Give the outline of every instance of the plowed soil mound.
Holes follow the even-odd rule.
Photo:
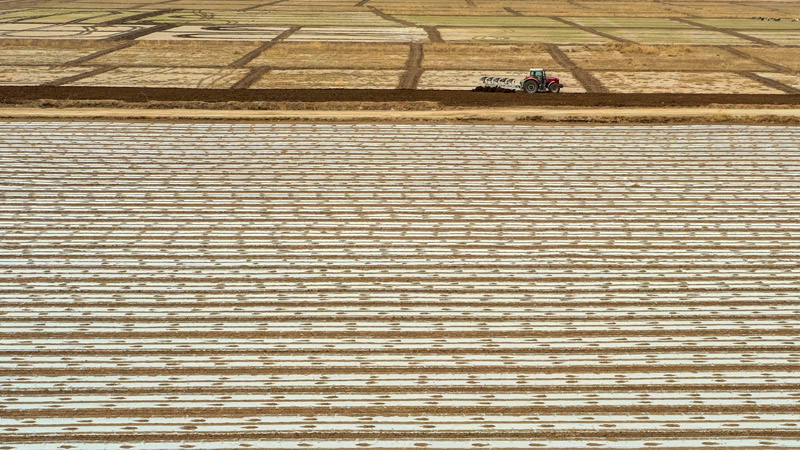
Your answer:
[[[51,86],[2,86],[0,90],[0,102],[13,104],[43,99],[62,100],[116,100],[130,102],[164,101],[241,102],[411,102],[429,101],[452,107],[486,106],[490,107],[527,106],[545,105],[550,106],[654,107],[663,106],[691,107],[718,104],[769,105],[800,105],[800,95],[790,94],[554,94],[491,93],[466,91],[373,89],[211,89],[101,87]]]

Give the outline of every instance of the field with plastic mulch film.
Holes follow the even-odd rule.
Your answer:
[[[68,122],[4,122],[0,124],[0,448],[5,450],[100,449],[381,448],[526,448],[800,448],[800,128],[755,126],[600,126],[212,124]]]

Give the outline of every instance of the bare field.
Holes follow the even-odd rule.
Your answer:
[[[30,65],[60,65],[108,48],[114,47],[112,43],[95,41],[67,40],[14,40],[10,39],[4,40],[0,39],[0,61],[5,65],[21,66]]]
[[[94,60],[92,64],[100,64],[120,66],[142,66],[175,67],[178,61],[181,67],[210,66],[225,66],[237,60],[249,52],[256,49],[260,44],[255,42],[241,41],[236,42],[224,41],[205,41],[199,42],[174,40],[164,41],[147,41],[140,41],[135,45],[100,57]]]
[[[574,28],[557,28],[553,29],[535,28],[463,28],[443,27],[439,29],[444,42],[473,43],[479,44],[490,43],[497,44],[510,43],[514,44],[521,43],[554,43],[558,44],[573,43],[603,43],[608,41],[606,38]]]
[[[403,71],[397,70],[363,70],[341,69],[329,70],[316,69],[312,70],[272,70],[260,78],[252,87],[256,88],[285,89],[331,89],[343,88],[350,89],[392,89],[398,86]]]
[[[246,69],[222,68],[194,68],[142,67],[123,67],[73,82],[73,86],[117,86],[150,87],[195,88],[229,88],[249,73]]]
[[[796,72],[800,72],[800,48],[796,47],[739,47],[739,50],[771,63],[778,64],[788,68],[792,71]]]
[[[80,74],[87,71],[87,68],[75,67],[41,66],[4,66],[0,65],[0,85],[37,85],[52,82],[61,78]]]
[[[609,89],[614,92],[629,93],[653,93],[662,92],[685,93],[716,93],[725,94],[733,92],[743,94],[778,94],[782,92],[764,85],[756,81],[734,73],[716,72],[647,72],[643,71],[635,72],[606,72],[598,71],[593,73]]]
[[[708,70],[727,71],[750,70],[764,70],[764,65],[749,59],[740,57],[722,48],[717,47],[686,45],[660,46],[614,43],[602,46],[565,46],[561,48],[578,66],[588,69],[651,70],[668,72],[678,70]]]
[[[409,44],[365,43],[295,42],[279,44],[272,46],[248,64],[252,66],[261,66],[265,65],[286,68],[321,69],[336,68],[351,69],[355,68],[366,69],[402,69],[406,63],[409,55]]]
[[[439,44],[425,44],[422,66],[427,69],[457,69],[467,67],[473,69],[487,70],[492,69],[509,69],[525,71],[532,67],[540,67],[556,69],[561,69],[542,45],[531,44],[527,45],[488,45],[466,44]]]
[[[767,126],[581,126],[111,122],[0,121],[0,179],[5,197],[0,207],[0,392],[4,401],[0,437],[7,450],[134,448],[139,450],[357,448],[405,449],[544,448],[554,450],[655,448],[796,448],[797,356],[800,345],[797,195],[800,128]]]

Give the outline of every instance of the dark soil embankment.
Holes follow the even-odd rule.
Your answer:
[[[796,94],[619,94],[601,93],[579,94],[555,94],[490,93],[465,91],[419,90],[389,89],[385,90],[365,89],[199,89],[112,87],[42,86],[1,86],[0,91],[0,103],[17,104],[45,99],[52,100],[116,100],[126,102],[147,102],[151,101],[170,102],[313,102],[435,102],[448,107],[476,107],[553,106],[598,107],[699,107],[723,104],[732,105],[774,105],[795,106],[800,105],[800,95]]]

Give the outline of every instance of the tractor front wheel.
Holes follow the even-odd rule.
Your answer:
[[[538,83],[534,80],[528,80],[526,81],[525,81],[522,87],[525,92],[530,94],[537,93],[539,89]]]
[[[553,82],[555,83],[551,83],[549,87],[549,91],[552,93],[559,93],[561,88],[561,86],[557,83]]]

